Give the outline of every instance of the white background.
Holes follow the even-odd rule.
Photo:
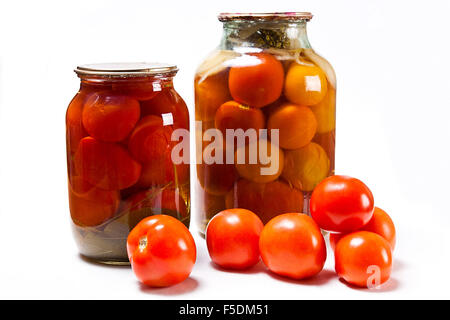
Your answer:
[[[450,253],[449,239],[450,215],[449,203],[450,195],[450,92],[449,1],[262,1],[228,0],[224,1],[22,1],[1,1],[0,8],[0,298],[80,298],[207,299],[217,298],[272,299],[345,298],[372,299],[397,298],[448,298]],[[398,229],[398,243],[395,253],[395,266],[391,280],[378,291],[354,290],[341,283],[333,273],[333,260],[330,252],[325,270],[315,279],[299,282],[279,279],[267,273],[261,265],[245,273],[220,272],[211,265],[203,240],[197,236],[198,260],[191,277],[180,285],[164,289],[150,289],[140,286],[129,268],[115,268],[89,264],[79,258],[70,228],[67,196],[64,118],[66,108],[79,86],[78,79],[72,71],[76,65],[90,62],[137,61],[175,62],[181,68],[174,85],[187,102],[193,115],[193,78],[195,69],[201,61],[219,42],[222,28],[215,15],[222,12],[311,11],[315,16],[308,26],[309,37],[313,47],[333,64],[338,78],[337,155],[336,172],[358,177],[367,183],[374,193],[376,204],[390,213]]]

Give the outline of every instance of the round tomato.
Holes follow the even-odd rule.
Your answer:
[[[299,213],[288,213],[277,216],[268,222],[261,233],[259,245],[262,259],[269,270],[277,274],[295,279],[304,279],[315,275],[322,270],[326,259],[326,247],[325,242],[320,230],[316,224],[309,216]]]
[[[394,224],[392,220],[388,214],[383,210],[377,207],[375,207],[372,219],[364,226],[361,230],[377,233],[389,242],[391,246],[392,250],[394,250],[396,241],[396,233]]]
[[[80,141],[79,146],[74,158],[76,171],[80,174],[81,177],[91,184],[105,190],[116,190],[128,188],[136,183],[140,176],[142,168],[141,164],[134,160],[128,152],[121,145],[114,143],[108,143],[99,141],[91,137],[85,137]]]
[[[335,253],[335,269],[339,277],[343,278],[347,282],[356,286],[372,288],[387,281],[390,277],[392,266],[392,256],[391,247],[388,241],[379,235],[372,232],[360,231],[346,235],[340,239],[336,246]]]
[[[395,227],[391,219],[387,213],[381,209],[375,206],[372,219],[359,231],[366,231],[373,232],[381,236],[388,241],[393,251],[395,249],[396,235]],[[330,233],[329,238],[330,246],[334,251],[337,243],[345,234],[337,233]]]
[[[235,101],[253,107],[260,108],[273,102],[279,98],[283,90],[284,74],[284,70],[280,61],[270,54],[266,53],[251,53],[242,56],[236,60],[238,64],[230,69],[228,81],[231,95]]]
[[[130,233],[127,240],[127,250],[129,259],[133,270],[139,281],[149,286],[156,287],[164,287],[173,285],[181,282],[188,278],[193,268],[196,258],[196,248],[194,240],[188,229],[178,220],[170,216],[164,215],[155,215],[141,220],[135,228]]]
[[[245,209],[239,209],[235,208],[222,211],[213,217],[207,226],[206,235],[206,241],[210,257],[214,263],[224,268],[233,269],[246,269],[256,264],[260,260],[259,247],[259,237],[263,228],[263,224],[257,215],[250,211]]]
[[[138,101],[127,96],[113,95],[109,93],[100,93],[91,96],[86,102],[82,114],[82,121],[85,129],[91,136],[101,141],[110,142],[116,142],[124,140],[130,133],[138,121],[140,116],[140,106]]]
[[[345,233],[355,231],[360,229],[369,222],[373,215],[374,203],[373,195],[368,187],[358,179],[346,176],[335,175],[325,179],[317,185],[312,194],[310,202],[310,209],[312,218],[316,221],[320,228],[334,232],[340,232]]]

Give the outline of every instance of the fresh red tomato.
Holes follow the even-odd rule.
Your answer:
[[[372,219],[359,231],[366,231],[373,232],[380,235],[390,243],[392,250],[395,250],[396,234],[395,227],[391,219],[387,213],[381,209],[375,206]],[[337,242],[346,234],[336,233],[330,233],[329,238],[330,245],[334,252]]]
[[[369,222],[373,215],[374,205],[373,195],[368,187],[358,179],[346,176],[336,175],[325,179],[317,185],[312,194],[310,202],[310,206],[311,216],[321,228],[329,231],[345,233],[352,232],[360,229]]]
[[[269,221],[264,228],[261,234],[259,243],[262,260],[271,271],[279,275],[289,277],[295,279],[304,279],[318,274],[323,268],[326,258],[326,247],[324,239],[318,226],[310,217],[304,214],[296,213],[287,213],[278,216]]]
[[[373,216],[369,223],[364,226],[361,230],[377,233],[389,242],[393,251],[395,249],[396,237],[396,232],[394,224],[392,220],[388,214],[383,210],[375,206]]]
[[[222,211],[213,217],[209,223],[206,232],[206,241],[210,257],[214,263],[224,268],[231,269],[245,269],[254,265],[260,260],[259,247],[259,237],[263,228],[263,224],[257,215],[248,210],[235,208]]]
[[[392,256],[391,247],[387,240],[375,233],[364,231],[359,231],[344,236],[338,241],[335,251],[335,269],[339,277],[343,278],[347,282],[356,286],[372,288],[387,281],[390,277],[392,266]]]
[[[149,286],[156,287],[164,287],[174,285],[183,281],[188,278],[193,268],[196,258],[196,248],[194,240],[188,229],[179,220],[167,215],[155,215],[141,220],[135,228],[130,233],[127,240],[127,250],[129,259],[133,270],[139,281]]]
[[[228,80],[230,93],[234,100],[245,105],[253,107],[260,108],[273,102],[279,98],[282,92],[284,79],[284,70],[280,61],[270,54],[266,53],[249,53],[235,60],[242,61],[242,65],[233,66],[230,70]]]

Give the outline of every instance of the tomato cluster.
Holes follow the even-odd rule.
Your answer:
[[[145,77],[140,78],[114,79],[83,79],[80,90],[69,105],[66,116],[67,149],[70,211],[76,230],[80,230],[78,240],[82,254],[95,258],[97,253],[110,252],[112,248],[103,248],[108,242],[94,243],[89,248],[85,245],[87,234],[92,230],[88,239],[121,238],[121,246],[125,248],[125,240],[128,233],[142,218],[154,214],[165,213],[189,223],[189,163],[174,164],[171,158],[172,149],[177,142],[171,139],[172,132],[179,128],[189,130],[189,119],[187,107],[182,99],[173,88],[171,81]],[[119,258],[127,259],[122,250],[112,254]],[[109,228],[108,223],[116,224]]]
[[[302,212],[304,205],[303,201],[320,181],[334,172],[335,98],[335,86],[330,77],[314,62],[316,54],[306,50],[297,52],[290,56],[263,50],[263,52],[237,53],[226,51],[218,51],[200,67],[195,80],[195,118],[201,125],[202,141],[197,140],[197,144],[202,147],[202,161],[197,163],[197,178],[196,193],[204,200],[199,202],[199,210],[202,217],[200,229],[204,231],[209,220],[219,211],[234,208],[242,208],[250,210],[258,215],[264,224],[277,215],[287,212]],[[251,142],[247,140],[239,142],[236,138],[232,141],[224,137],[228,129],[257,130],[256,141]],[[222,138],[214,137],[214,143],[217,147],[215,157],[220,160],[213,163],[205,163],[205,155],[209,155],[209,145],[204,138],[212,128],[222,132]],[[267,147],[269,155],[276,155],[267,160],[259,154],[255,162],[245,158],[245,164],[237,161],[240,154],[248,156],[253,147],[260,148],[261,144]],[[236,154],[234,163],[225,163],[225,156],[220,156],[231,149]],[[278,168],[269,174],[262,173],[261,169],[271,167]],[[278,142],[274,143],[273,130],[278,130]],[[268,135],[264,136],[259,134],[261,129],[267,129]]]
[[[210,257],[214,263],[224,268],[235,269],[246,269],[258,263],[260,257],[269,270],[279,275],[295,279],[305,279],[318,274],[323,268],[327,255],[325,241],[320,228],[340,232],[330,234],[330,243],[335,253],[335,268],[338,275],[350,284],[362,287],[376,287],[389,279],[392,268],[392,251],[395,245],[395,227],[388,214],[374,205],[372,193],[360,180],[344,176],[332,176],[325,179],[314,189],[311,200],[311,208],[312,218],[302,213],[285,213],[272,218],[265,226],[257,215],[246,209],[231,209],[220,212],[210,220],[206,232],[206,239]]]

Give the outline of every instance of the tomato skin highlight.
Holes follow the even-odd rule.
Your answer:
[[[368,187],[358,179],[346,176],[335,175],[327,178],[318,184],[311,195],[310,208],[312,218],[316,221],[320,228],[333,232],[347,233],[359,230],[369,222],[373,215],[374,205],[373,195]]]
[[[206,232],[206,240],[209,254],[213,262],[219,266],[226,269],[248,269],[260,261],[259,244],[259,237],[264,225],[257,215],[248,210],[235,208],[222,211],[214,216],[209,223]]]
[[[335,251],[335,269],[338,276],[350,284],[361,287],[370,287],[370,286],[384,283],[389,279],[392,269],[392,254],[391,247],[388,241],[376,233],[364,231],[359,231],[344,236],[338,241]]]
[[[270,54],[266,53],[251,53],[241,57],[252,61],[252,65],[242,66],[235,66],[230,69],[228,81],[230,93],[234,100],[245,105],[257,108],[260,108],[277,100],[282,93],[284,80],[284,70],[280,61]]]
[[[153,287],[165,287],[177,284],[188,278],[192,270],[196,260],[196,248],[194,240],[188,229],[178,220],[170,216],[164,215],[155,215],[142,220],[138,224],[130,233],[127,240],[127,252],[133,270],[138,280],[146,285]]]
[[[299,280],[311,277],[319,273],[323,268],[327,255],[325,242],[320,230],[317,225],[309,216],[299,213],[287,213],[277,216],[268,222],[261,233],[259,245],[262,259],[269,270],[279,275]]]

